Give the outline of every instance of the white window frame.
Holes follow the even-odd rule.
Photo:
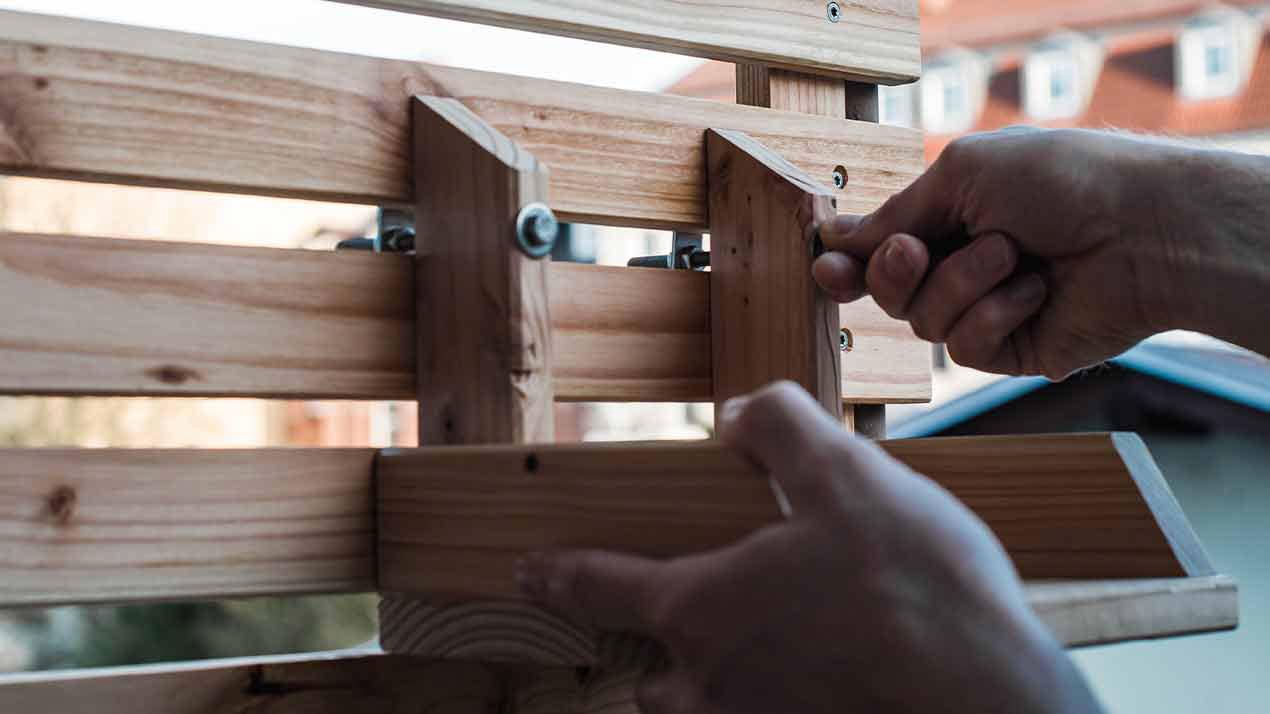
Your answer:
[[[899,126],[915,129],[917,116],[917,96],[916,85],[909,84],[896,86],[883,86],[879,88],[879,122],[884,125]]]
[[[1035,51],[1026,60],[1024,70],[1025,105],[1027,112],[1032,118],[1043,121],[1076,117],[1086,105],[1082,83],[1082,70],[1080,59],[1074,50],[1065,48],[1057,48]],[[1065,75],[1066,92],[1056,95],[1054,91],[1055,79]]]
[[[975,118],[973,113],[970,80],[965,70],[955,63],[926,70],[921,83],[921,109],[923,124],[927,131],[934,134],[954,134],[963,132],[972,128]],[[950,85],[952,90],[960,93],[959,106],[950,112],[947,101]]]
[[[1230,97],[1236,95],[1242,87],[1244,78],[1243,57],[1236,28],[1230,23],[1216,22],[1199,24],[1183,30],[1178,42],[1177,59],[1180,90],[1183,97],[1193,101],[1200,101]],[[1223,73],[1215,75],[1209,72],[1209,52],[1215,49],[1226,52],[1228,65]]]

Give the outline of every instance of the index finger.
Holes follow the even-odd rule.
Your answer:
[[[958,229],[961,225],[955,214],[954,197],[946,179],[945,161],[941,159],[904,190],[888,199],[877,211],[866,216],[842,215],[828,221],[820,227],[820,235],[826,250],[846,253],[864,261],[868,260],[887,238],[897,234],[914,235],[928,243]]]

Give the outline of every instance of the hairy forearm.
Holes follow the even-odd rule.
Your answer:
[[[1270,162],[1270,158],[1217,151],[1179,150],[1162,170],[1168,184],[1162,192],[1168,225],[1163,226],[1165,251],[1161,255],[1157,292],[1169,305],[1169,327],[1203,332],[1270,356]]]

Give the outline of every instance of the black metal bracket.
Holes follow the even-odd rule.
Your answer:
[[[665,255],[638,257],[631,259],[628,263],[628,267],[693,270],[703,270],[710,265],[710,253],[703,250],[703,236],[699,234],[675,232],[671,252]]]
[[[353,238],[340,241],[336,246],[336,250],[353,250],[372,251],[378,253],[410,253],[415,251],[416,231],[412,212],[397,209],[379,208],[376,236],[372,238]]]

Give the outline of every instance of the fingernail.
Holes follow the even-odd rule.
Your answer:
[[[531,553],[517,559],[514,568],[514,575],[517,583],[523,593],[530,598],[536,600],[541,600],[546,593],[545,559],[542,553]]]
[[[1025,304],[1035,303],[1042,299],[1047,288],[1044,282],[1040,276],[1033,274],[1016,281],[1009,289],[1009,295],[1014,301]]]
[[[888,244],[883,259],[888,276],[894,280],[907,280],[913,273],[913,264],[905,247],[897,240],[892,239]]]

